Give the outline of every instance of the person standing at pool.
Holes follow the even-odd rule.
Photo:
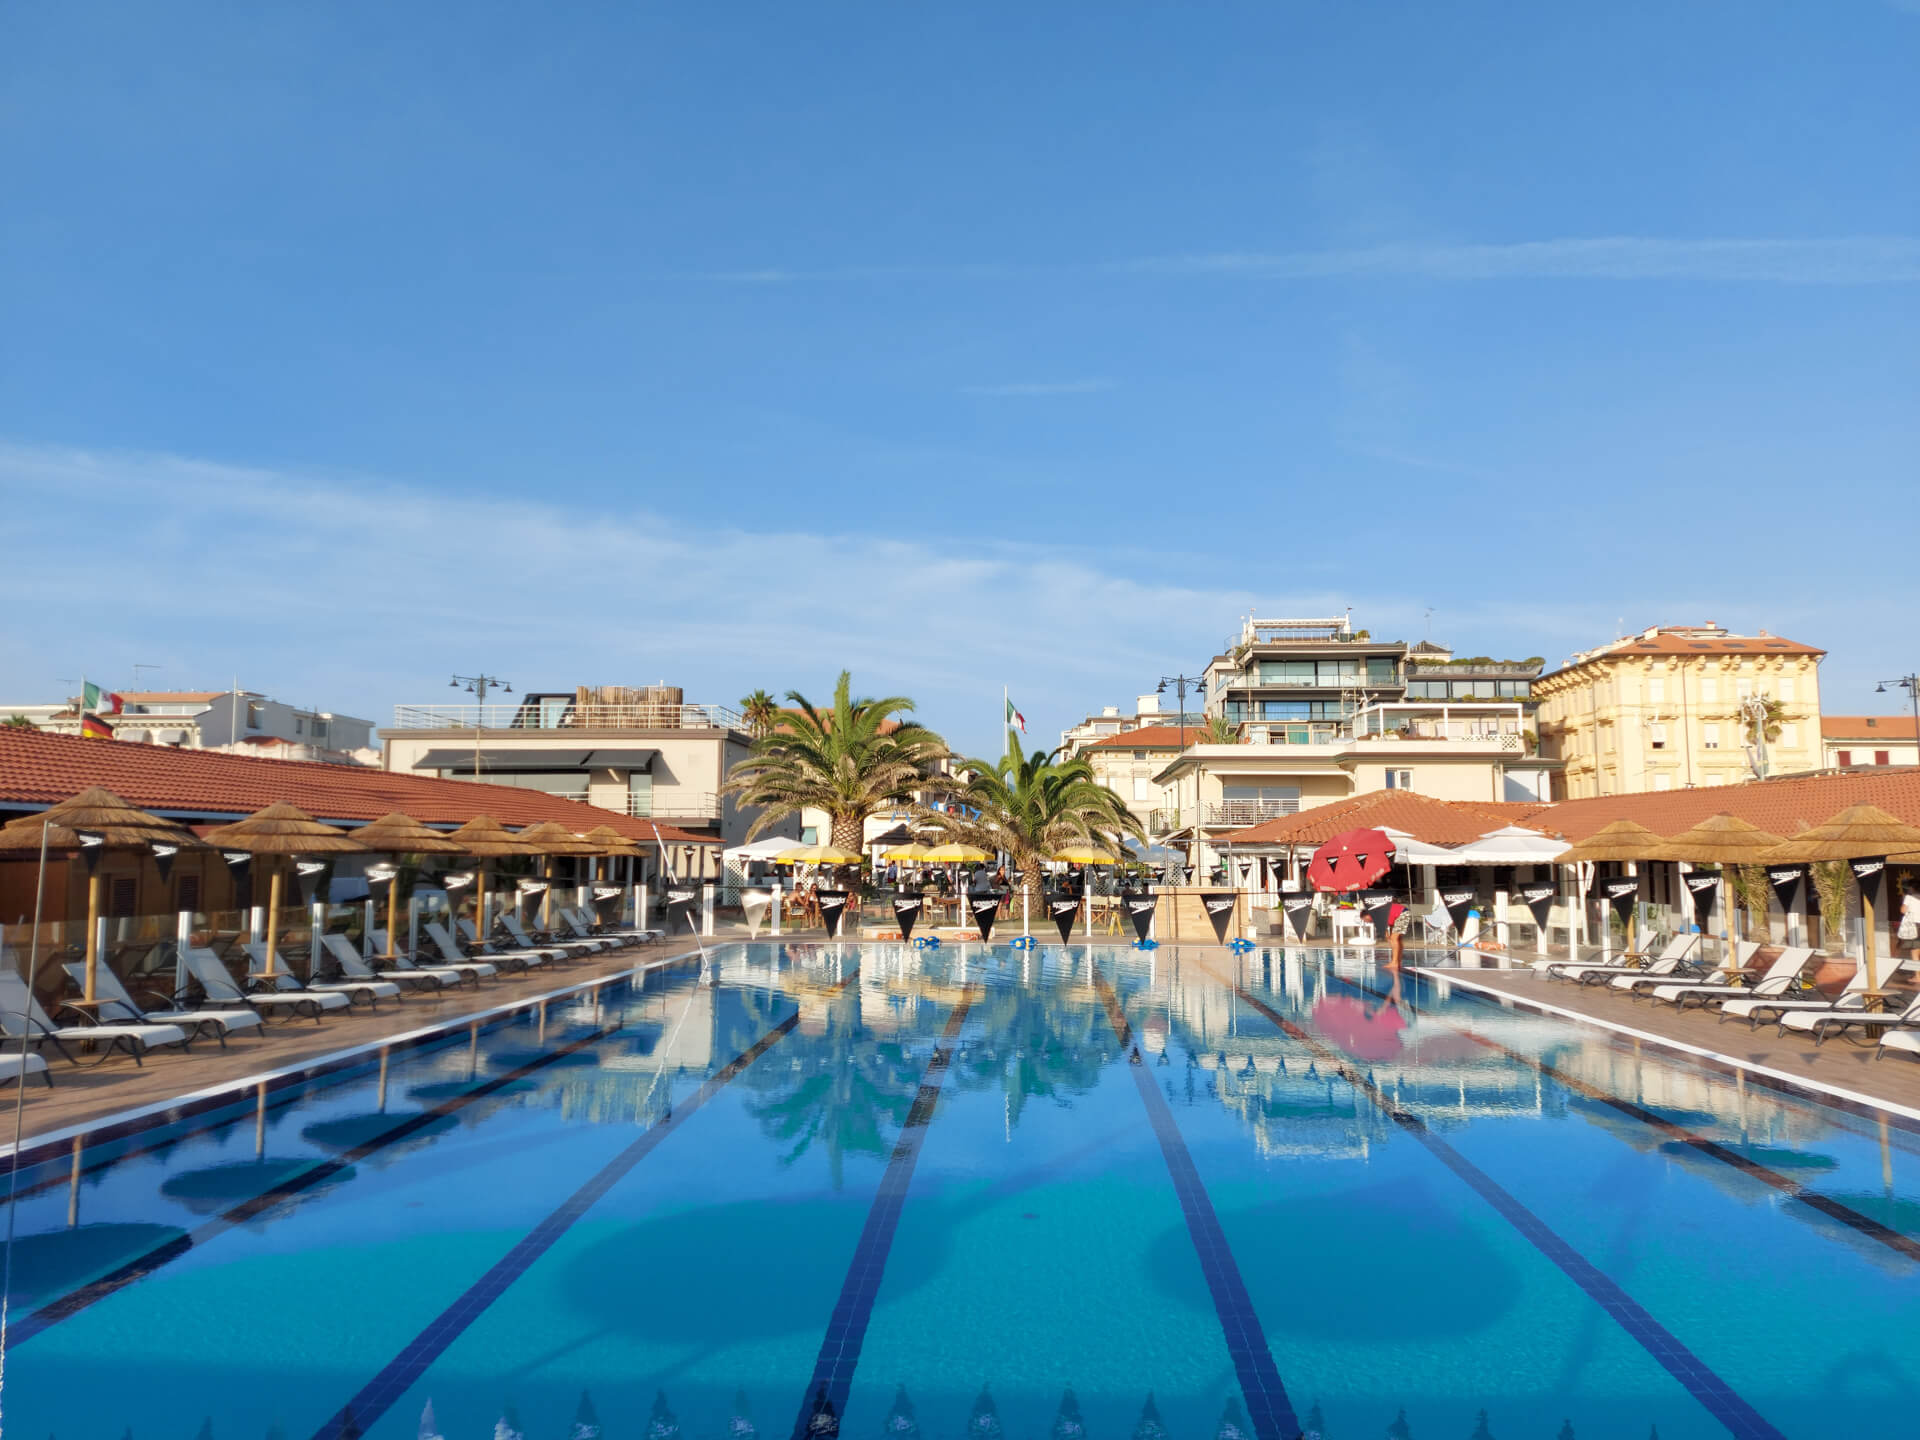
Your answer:
[[[1920,887],[1910,880],[1902,884],[1903,895],[1900,910],[1900,917],[1896,938],[1908,946],[1909,959],[1920,960]]]
[[[1410,928],[1411,912],[1407,906],[1396,901],[1389,909],[1388,916],[1390,957],[1388,966],[1397,973],[1401,969],[1405,940]]]

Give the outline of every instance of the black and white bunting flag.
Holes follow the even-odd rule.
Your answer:
[[[1447,887],[1439,890],[1439,897],[1448,914],[1456,933],[1462,933],[1470,912],[1476,900],[1476,890],[1471,887]]]
[[[180,848],[177,844],[156,841],[151,843],[151,848],[162,885],[169,883],[173,862]]]
[[[1848,863],[1857,885],[1866,902],[1878,910],[1884,885],[1886,861],[1884,857],[1862,858],[1851,859]]]
[[[983,942],[990,942],[991,934],[1000,909],[1002,897],[996,893],[976,893],[968,896],[968,904],[975,924]]]
[[[1153,892],[1128,892],[1122,897],[1127,916],[1135,931],[1137,940],[1145,942],[1149,937],[1160,897]]]
[[[892,904],[903,942],[911,940],[913,930],[924,908],[924,898],[918,893],[903,893],[895,896]]]
[[[815,892],[825,928],[830,939],[837,937],[849,901],[849,891],[820,889]]]
[[[1557,888],[1551,883],[1532,883],[1520,887],[1517,894],[1532,914],[1536,928],[1543,933],[1547,929]]]
[[[1217,943],[1225,943],[1227,933],[1233,922],[1238,896],[1237,892],[1227,891],[1223,892],[1204,892],[1200,897],[1204,910],[1216,936]]]
[[[697,888],[690,886],[670,886],[665,893],[666,925],[669,934],[675,933],[682,921],[689,933],[697,928],[692,913],[699,894]]]
[[[390,863],[380,863],[369,866],[365,872],[367,881],[374,883],[380,883],[390,881],[398,875],[400,867],[396,864]]]
[[[1604,898],[1613,908],[1616,914],[1624,923],[1632,913],[1638,900],[1640,883],[1637,877],[1625,877],[1606,880],[1601,883],[1601,891]]]
[[[1391,909],[1398,899],[1393,891],[1368,891],[1361,894],[1359,900],[1373,927],[1376,937],[1384,937],[1389,929]]]
[[[89,874],[94,872],[105,847],[106,835],[102,832],[87,830],[76,830],[75,834],[79,845],[79,852]]]
[[[1715,911],[1721,877],[1717,872],[1693,871],[1683,877],[1694,912],[1696,923],[1704,928]]]
[[[1767,866],[1766,871],[1767,878],[1784,912],[1791,914],[1798,910],[1809,871],[1805,865]]]
[[[303,905],[311,906],[317,898],[324,899],[332,862],[321,860],[296,860],[295,865],[295,875]]]
[[[1079,902],[1071,897],[1051,899],[1048,903],[1049,912],[1056,926],[1063,944],[1068,943],[1075,920],[1079,910]]]
[[[475,883],[475,872],[466,871],[464,872],[447,872],[440,877],[440,883],[442,888],[449,890],[462,889]]]
[[[1296,938],[1304,941],[1310,926],[1315,897],[1312,893],[1287,893],[1282,896],[1281,904],[1285,922]]]

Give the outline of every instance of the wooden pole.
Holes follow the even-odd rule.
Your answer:
[[[476,857],[476,913],[475,917],[476,947],[484,950],[487,943],[490,928],[487,922],[487,889],[485,865],[484,859]]]
[[[552,910],[554,863],[552,855],[544,858],[544,874],[546,881],[546,888],[543,892],[541,910],[541,928],[544,933],[552,934]]]
[[[399,864],[396,856],[394,875],[389,880],[389,901],[387,914],[388,942],[385,958],[390,962],[397,958],[396,946],[399,919],[398,898]]]
[[[1873,902],[1862,888],[1862,902],[1864,923],[1863,934],[1863,951],[1867,982],[1864,1000],[1866,1009],[1873,1011],[1884,1009],[1884,997],[1880,990],[1876,961],[1875,915]]]
[[[91,1002],[96,999],[96,971],[98,963],[98,927],[103,879],[96,869],[89,875],[85,945],[85,1000]],[[20,1083],[24,1084],[24,1071]]]
[[[269,894],[269,908],[267,917],[265,975],[270,978],[276,974],[276,951],[282,895],[282,867],[276,863],[272,866]]]

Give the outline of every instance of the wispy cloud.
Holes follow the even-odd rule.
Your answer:
[[[1053,382],[1013,383],[962,387],[961,393],[976,396],[999,397],[1044,397],[1082,395],[1110,391],[1116,388],[1116,382],[1109,379],[1095,378]]]
[[[1920,237],[1889,235],[1804,238],[1719,238],[1685,239],[1637,236],[1575,237],[1501,243],[1395,243],[1325,250],[1233,251],[1154,256],[1056,265],[987,264],[855,266],[810,270],[774,269],[733,273],[713,278],[759,283],[912,276],[966,278],[1085,273],[1234,276],[1307,282],[1372,278],[1465,282],[1520,280],[1690,281],[1736,284],[1850,285],[1906,284],[1920,281]]]

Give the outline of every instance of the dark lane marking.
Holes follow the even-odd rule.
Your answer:
[[[1228,981],[1202,962],[1199,967],[1231,988],[1232,993],[1285,1034],[1305,1046],[1349,1084],[1366,1094],[1378,1109],[1449,1168],[1599,1305],[1734,1435],[1744,1440],[1785,1440],[1785,1436],[1616,1283],[1510,1193],[1425,1125],[1418,1115],[1402,1109],[1340,1055],[1234,981]]]
[[[797,1027],[801,1016],[798,1009],[704,1081],[691,1098],[653,1125],[539,1223],[413,1339],[340,1410],[314,1433],[314,1440],[342,1440],[343,1435],[356,1437],[373,1424],[412,1386],[440,1355],[622,1178],[741,1073]],[[840,994],[858,975],[858,964],[827,993]]]
[[[410,1116],[336,1158],[318,1162],[225,1211],[195,1229],[162,1244],[28,1314],[12,1332],[11,1343],[20,1344],[238,1226],[252,1222],[276,1206],[336,1176],[358,1163],[507,1086],[621,1031],[623,1022],[599,1029],[478,1085],[471,1092],[450,1098],[428,1110]]]
[[[1249,1294],[1217,1216],[1165,1098],[1143,1064],[1118,998],[1102,969],[1093,968],[1094,985],[1122,1047],[1174,1185],[1231,1356],[1257,1440],[1296,1440],[1302,1433]]]
[[[796,1440],[823,1440],[837,1435],[871,1315],[918,1157],[939,1098],[956,1039],[979,992],[977,984],[968,986],[946,1020],[940,1043],[936,1045],[877,1190],[825,1334],[810,1381],[801,1402],[793,1433]]]
[[[1572,1091],[1638,1121],[1705,1156],[1722,1163],[1913,1261],[1920,1261],[1920,1242],[1716,1141],[1689,1130],[1632,1101],[1611,1094],[1561,1070],[1548,1062],[1514,1050],[1500,1042],[1468,1031],[1456,1031],[1469,1040],[1526,1067]],[[1389,998],[1384,992],[1335,975],[1337,982],[1383,1000]],[[1410,1000],[1407,1006],[1419,1013]]]

